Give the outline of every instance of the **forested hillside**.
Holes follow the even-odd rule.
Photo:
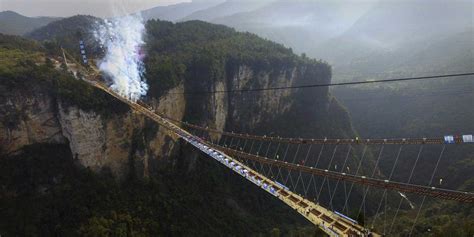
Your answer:
[[[127,107],[84,83],[76,80],[65,72],[58,72],[50,61],[43,61],[48,52],[40,43],[19,38],[2,35],[0,39],[2,59],[0,70],[0,79],[2,122],[0,180],[3,185],[0,191],[0,231],[1,235],[30,236],[35,235],[104,236],[108,235],[123,236],[216,235],[220,233],[233,233],[238,236],[277,233],[319,233],[313,228],[300,229],[296,226],[307,226],[306,222],[280,203],[250,184],[204,157],[185,145],[173,157],[155,161],[165,164],[174,160],[173,164],[163,165],[147,178],[135,174],[135,170],[129,168],[120,181],[107,166],[96,172],[81,166],[77,156],[73,154],[64,138],[32,143],[14,151],[9,150],[10,137],[5,137],[6,131],[14,131],[24,126],[20,123],[32,124],[36,118],[29,116],[28,108],[20,104],[8,104],[9,100],[15,100],[14,94],[21,94],[22,98],[32,98],[32,103],[43,107],[38,97],[49,95],[55,101],[61,101],[62,106],[78,107],[84,111],[93,111],[107,118],[116,118],[129,112]],[[135,146],[144,146],[139,141],[141,136],[154,136],[143,132],[157,129],[150,123],[143,131],[139,131],[130,142]],[[198,159],[190,173],[188,159]]]
[[[359,81],[468,72],[474,68],[474,34],[472,22],[472,0],[445,1],[441,0],[385,1],[346,4],[342,1],[252,1],[197,0],[142,11],[147,22],[145,43],[145,77],[151,89],[142,100],[158,111],[173,118],[215,129],[262,135],[319,138],[404,138],[470,134],[474,133],[472,109],[474,98],[472,76],[426,81],[268,92],[215,94],[202,92],[316,84],[346,81]],[[88,56],[94,65],[103,54],[91,32],[103,20],[89,16],[74,16],[46,25],[26,34],[29,39],[0,35],[0,162],[2,183],[8,184],[0,188],[0,235],[29,236],[39,233],[45,235],[101,236],[106,235],[151,236],[190,235],[211,236],[220,233],[233,233],[237,236],[280,235],[315,235],[319,233],[302,218],[267,195],[203,156],[142,116],[133,113],[124,105],[82,82],[75,79],[53,60],[61,60],[60,46],[64,48],[69,56],[79,59],[79,40],[85,40]],[[473,236],[473,206],[427,199],[415,229],[416,236]],[[434,179],[437,187],[474,191],[472,146],[448,146]],[[439,147],[425,149],[412,183],[423,184],[429,178]],[[403,207],[393,230],[401,235],[407,234],[417,210]],[[383,152],[380,176],[385,178],[390,172],[393,162],[387,154],[396,152],[392,146]],[[399,163],[393,180],[407,179],[413,163]],[[417,152],[409,147],[403,150],[402,159],[412,161]],[[368,148],[366,169],[372,171],[374,149]],[[338,209],[344,197],[336,195],[334,205]],[[416,205],[421,202],[416,196],[407,195]],[[361,203],[356,193],[351,208]],[[350,159],[352,169],[358,159]],[[223,24],[216,25],[197,20]],[[15,29],[23,29],[20,23]]]
[[[1,234],[27,236],[35,234],[46,235],[118,235],[127,234],[135,236],[152,235],[196,235],[207,236],[219,233],[232,233],[238,236],[301,233],[319,233],[299,216],[267,194],[204,157],[185,144],[175,140],[162,129],[138,115],[132,113],[124,106],[57,68],[45,56],[57,60],[59,44],[74,55],[80,37],[90,37],[82,31],[95,21],[86,17],[76,17],[55,23],[30,34],[36,38],[46,40],[41,43],[5,36],[2,41],[2,52],[8,57],[18,54],[18,60],[1,61],[9,69],[1,71],[2,108],[2,135],[3,152],[1,178],[6,185],[1,190]],[[300,92],[269,95],[280,100],[277,105],[264,94],[253,95],[254,103],[250,109],[246,102],[249,98],[241,98],[236,95],[224,98],[210,96],[175,98],[171,105],[169,92],[202,91],[218,88],[252,88],[264,85],[309,83],[313,80],[324,82],[330,81],[330,67],[325,63],[294,55],[290,49],[247,33],[237,33],[229,28],[196,21],[177,24],[159,21],[152,21],[147,24],[148,37],[147,41],[146,76],[151,87],[146,101],[176,118],[222,129],[234,129],[264,133],[280,128],[284,118],[296,118],[291,129],[277,129],[281,135],[304,132],[307,136],[322,134],[354,137],[347,115],[337,102],[330,98],[326,89],[311,92],[312,101],[305,99],[307,94]],[[256,111],[258,115],[250,121],[245,114]],[[307,126],[300,126],[303,119],[313,121]],[[108,134],[100,139],[95,140],[95,134]],[[302,106],[296,101],[304,101],[308,107]],[[11,144],[18,146],[12,151]],[[19,208],[28,205],[27,209]]]

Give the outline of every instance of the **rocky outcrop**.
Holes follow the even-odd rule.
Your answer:
[[[101,117],[93,112],[86,112],[81,110],[76,107],[70,107],[64,110],[63,105],[59,104],[59,117],[62,133],[68,140],[72,154],[75,158],[80,160],[81,164],[87,167],[96,168],[101,166],[105,159],[104,155],[106,146],[105,147],[106,137],[104,126]]]
[[[131,112],[118,116],[113,116],[105,118],[96,112],[83,110],[75,106],[64,103],[53,95],[40,88],[33,90],[16,90],[3,94],[0,105],[1,116],[0,135],[4,151],[9,153],[14,152],[24,146],[36,143],[53,143],[68,144],[72,154],[79,164],[97,171],[103,168],[109,168],[116,176],[122,176],[128,172],[129,160],[133,157],[143,165],[140,175],[148,176],[148,160],[171,156],[177,137],[170,137],[169,132],[160,130],[153,131],[148,140],[138,149],[132,148],[133,137],[150,127],[143,116]],[[160,99],[154,102],[158,111],[177,118],[183,118],[185,100],[183,99],[171,94],[182,92],[184,87],[181,85],[171,91]]]
[[[230,102],[231,114],[231,123],[236,127],[244,130],[251,129],[258,124],[271,121],[273,117],[289,112],[291,105],[295,102],[290,98],[295,95],[295,92],[290,90],[268,90],[257,92],[247,92],[243,94],[231,94]],[[243,65],[238,68],[236,73],[231,78],[230,82],[232,90],[238,90],[256,88],[268,88],[283,87],[295,85],[300,81],[301,74],[305,73],[303,69],[297,67],[283,68],[276,68],[274,72],[256,72],[248,66]]]
[[[1,129],[2,135],[12,143],[11,151],[32,143],[68,143],[73,156],[82,165],[96,171],[106,167],[119,177],[128,173],[131,164],[139,176],[148,176],[152,172],[159,172],[160,167],[174,165],[176,161],[169,158],[178,154],[179,148],[177,137],[140,115],[130,112],[121,115],[105,116],[95,111],[86,111],[76,106],[64,102],[45,91],[37,90],[24,100],[14,94],[20,91],[8,94],[4,98],[1,109],[10,111],[1,116],[3,123]],[[310,65],[283,66],[269,71],[256,70],[251,66],[243,64],[227,66],[225,75],[220,75],[210,84],[185,81],[168,91],[158,98],[149,99],[148,103],[158,112],[177,120],[186,120],[220,130],[229,129],[236,131],[248,132],[257,131],[262,124],[268,127],[276,118],[285,114],[298,112],[294,105],[298,103],[300,90],[276,90],[240,93],[215,93],[197,96],[183,92],[202,90],[212,90],[217,91],[277,87],[299,85],[317,80],[322,83],[329,81],[329,78],[314,74]],[[328,104],[327,89],[314,97],[307,105],[315,107],[302,109],[301,113],[316,113],[318,109],[326,107],[317,104]],[[18,116],[21,122],[13,126],[8,124],[8,118]],[[188,169],[192,171],[195,158],[189,156]],[[209,134],[214,141],[221,138],[216,134]]]
[[[15,151],[25,145],[36,143],[61,143],[66,141],[66,140],[59,125],[59,121],[56,115],[56,104],[55,99],[46,93],[43,93],[36,88],[32,88],[26,91],[8,90],[5,88],[0,88],[1,92],[0,99],[0,141],[2,141],[5,150],[9,152]]]
[[[243,90],[259,88],[274,88],[318,83],[322,84],[330,82],[330,72],[321,70],[319,65],[306,64],[290,66],[281,66],[266,70],[259,70],[249,65],[243,64],[241,65],[227,65],[226,75],[217,75],[213,81],[212,87],[198,83],[189,82],[186,86],[186,91],[191,91],[185,100],[188,102],[185,117],[203,125],[222,130],[231,130],[241,132],[255,133],[262,127],[270,128],[275,119],[285,114],[291,114],[295,116],[306,117],[308,122],[318,116],[327,114],[329,107],[329,97],[327,88],[320,88],[307,91],[303,90],[271,90],[225,93],[193,94],[193,91],[210,91]],[[218,139],[217,134],[210,134],[213,139]],[[293,122],[288,121],[288,126]]]

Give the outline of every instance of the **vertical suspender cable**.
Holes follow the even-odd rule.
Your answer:
[[[421,145],[416,159],[414,165],[412,169],[407,183],[410,183],[411,180],[420,157],[423,150],[423,145]],[[400,208],[403,201],[403,197],[401,197],[400,200],[398,207],[396,211],[393,219],[390,226],[388,233],[388,235],[390,235],[397,216]]]
[[[280,177],[281,177],[283,181],[283,175],[281,175],[281,168],[279,165],[278,169],[278,173],[276,177],[277,180],[279,176]],[[287,155],[290,144],[288,144],[286,150],[284,154],[284,156],[282,160],[283,161],[287,160],[286,159],[286,155]]]
[[[266,173],[264,166],[262,170],[264,175],[267,177],[271,177],[270,174],[270,170],[271,172],[270,168],[271,164],[267,164],[268,169]],[[268,152],[270,148],[272,145],[272,141],[269,141],[269,143],[265,152],[264,158],[265,157],[267,157]]]
[[[300,179],[302,180],[303,190],[305,189],[304,181],[305,180],[301,179],[302,177],[302,173],[300,170],[297,180],[295,188],[295,190],[297,189],[299,182]],[[312,143],[308,149],[306,156],[303,162],[303,164],[306,164],[308,158],[312,148],[313,144]]]
[[[314,174],[312,174],[306,190],[305,191],[305,195],[306,197],[309,190],[310,185],[311,187],[311,182],[314,181],[315,193],[316,194],[317,189],[316,184],[316,180],[314,180]],[[320,151],[318,155],[318,157],[314,166],[314,168],[317,168],[318,163],[322,153],[324,149],[325,144],[324,143],[321,147]]]
[[[246,144],[247,146],[248,139],[245,139],[244,145],[243,146],[240,150],[243,152],[245,152]]]
[[[268,165],[268,175],[270,175],[270,173],[273,180],[273,173],[271,169],[272,165],[270,165],[272,164]],[[268,147],[267,148],[265,153],[265,157],[268,157],[268,153],[271,147],[272,143],[270,142]]]
[[[383,152],[384,150],[385,145],[382,145],[382,146],[379,153],[375,166],[371,175],[371,179],[372,178],[374,177],[379,163]],[[368,186],[365,191],[364,194],[362,202],[359,208],[359,210],[357,216],[360,214],[362,207],[363,204],[365,209],[365,203],[366,197],[370,188],[370,186]]]
[[[446,145],[443,145],[442,149],[436,164],[430,179],[428,186],[431,186],[436,172],[438,168],[438,166],[445,150]],[[413,224],[410,231],[409,236],[411,236],[417,221],[424,203],[426,198],[426,196],[424,196],[421,203],[418,211]]]
[[[223,136],[224,138],[224,139],[222,143],[222,147],[223,146],[226,144],[228,137],[224,135],[222,135],[221,139],[221,141]]]
[[[388,178],[388,180],[391,180],[393,174],[400,156],[401,152],[402,152],[403,144],[402,144],[399,149],[393,166],[392,167],[390,174]],[[373,227],[377,218],[377,214],[378,214],[381,207],[382,203],[384,200],[385,195],[387,195],[387,189],[384,189],[384,191],[382,197],[380,201],[375,215],[371,225]],[[384,228],[385,230],[385,225]],[[385,214],[386,216],[386,213]]]
[[[294,188],[294,184],[293,181],[291,177],[291,170],[288,170],[288,174],[285,180],[285,186],[287,182],[290,177],[291,184]],[[297,149],[294,156],[293,160],[294,161],[290,162],[294,164],[296,160],[297,155],[298,155],[301,144],[298,144]]]
[[[263,140],[260,144],[256,154],[258,155],[259,154],[264,142]],[[260,169],[263,174],[262,170],[263,172],[264,168],[264,167],[262,163],[258,163],[260,164]]]
[[[332,155],[327,169],[329,170],[332,164],[332,162],[336,153],[338,146],[339,145],[336,145],[333,151],[333,154]],[[324,177],[323,181],[320,188],[318,195],[318,200],[320,196],[324,186],[325,180],[326,182],[327,177]],[[330,192],[329,189],[328,192]],[[329,183],[329,179],[328,182]],[[328,185],[329,188],[329,184]]]
[[[333,211],[334,210],[333,206],[332,202],[333,204],[333,199],[335,195],[337,188],[339,184],[340,180],[338,179],[336,183],[335,189],[334,189],[333,193],[330,198],[330,207]],[[348,158],[352,148],[352,145],[349,144],[349,147],[346,155],[345,160],[342,166],[343,171],[347,163]]]
[[[360,169],[360,168],[364,159],[367,148],[367,145],[365,145],[363,150],[361,158],[358,165],[357,169],[355,173],[357,176]],[[354,184],[355,183],[351,183],[351,187],[350,185],[348,196],[343,207],[342,211],[344,211],[345,208],[347,208],[347,215],[349,211],[348,202],[348,200],[350,197]]]

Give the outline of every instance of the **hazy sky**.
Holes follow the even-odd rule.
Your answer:
[[[175,4],[181,2],[188,2],[191,0],[0,0],[0,11],[11,10],[27,16],[70,16],[78,14],[85,14],[97,16],[110,16],[113,14],[114,8],[122,8],[129,12],[135,12],[139,10],[147,9],[155,6]]]

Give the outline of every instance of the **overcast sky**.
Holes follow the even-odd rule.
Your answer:
[[[187,2],[191,0],[0,0],[0,11],[11,10],[27,16],[70,16],[80,14],[85,14],[103,17],[112,15],[114,10],[113,9],[121,6],[129,13],[161,5],[168,5],[183,2]]]

